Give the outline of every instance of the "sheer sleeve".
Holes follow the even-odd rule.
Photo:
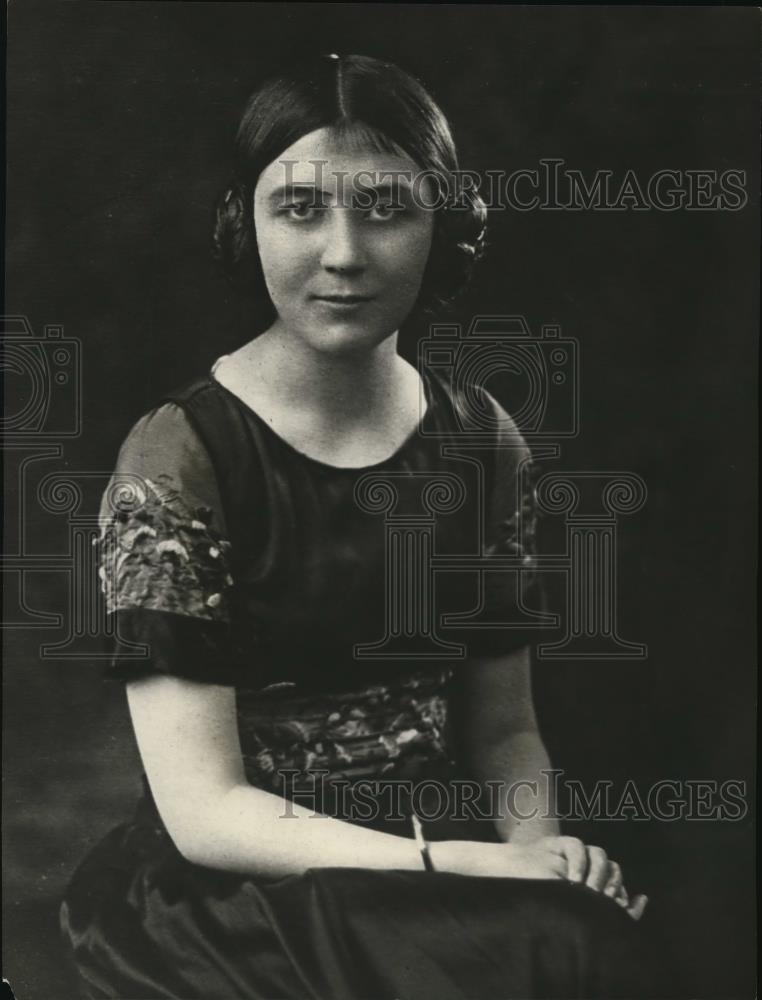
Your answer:
[[[130,431],[119,453],[116,468],[100,505],[99,577],[114,640],[109,676],[125,681],[156,673],[176,675],[199,681],[222,684],[233,683],[235,675],[231,652],[230,595],[234,582],[230,570],[230,547],[217,481],[208,454],[179,405],[167,402],[141,418]]]

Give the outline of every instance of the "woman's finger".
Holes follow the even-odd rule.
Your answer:
[[[609,861],[605,851],[601,848],[596,846],[587,846],[588,864],[588,868],[586,878],[586,885],[596,891],[601,891],[606,885],[609,879]]]
[[[584,882],[587,873],[588,865],[588,852],[586,847],[583,842],[576,838],[568,837],[559,838],[560,844],[567,859],[567,878],[573,882]]]
[[[565,857],[560,855],[552,855],[549,861],[549,866],[556,876],[563,879],[567,879],[567,873],[568,865]]]
[[[605,894],[613,898],[617,898],[620,890],[623,886],[623,879],[621,867],[617,862],[609,860],[609,875],[608,880],[603,890]]]
[[[616,902],[626,910],[630,905],[630,900],[627,891],[622,884],[614,898],[615,902]]]
[[[640,894],[634,897],[627,911],[633,919],[638,920],[641,918],[648,902],[648,897],[642,894]]]

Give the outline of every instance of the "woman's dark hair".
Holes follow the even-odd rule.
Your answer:
[[[481,256],[485,241],[486,207],[474,189],[458,182],[459,167],[456,149],[445,116],[421,84],[393,64],[369,57],[324,55],[306,59],[266,81],[249,99],[236,134],[234,178],[217,202],[212,252],[230,280],[239,288],[269,303],[256,247],[253,212],[253,193],[261,172],[298,139],[320,128],[330,127],[342,135],[354,136],[376,151],[405,155],[438,180],[439,187],[432,247],[414,312],[426,312],[451,302],[467,282],[473,263]]]

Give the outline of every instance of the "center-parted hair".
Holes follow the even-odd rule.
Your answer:
[[[315,130],[328,127],[342,140],[362,150],[402,155],[412,160],[438,187],[432,248],[414,311],[430,311],[451,301],[467,282],[473,263],[481,256],[485,242],[486,208],[478,193],[458,181],[459,164],[455,145],[445,115],[420,83],[392,63],[358,55],[323,55],[304,59],[266,81],[249,98],[236,134],[233,178],[216,205],[212,253],[235,286],[270,305],[259,260],[254,229],[253,196],[260,173],[296,141]]]

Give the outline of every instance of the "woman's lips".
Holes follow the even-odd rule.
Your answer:
[[[373,296],[347,295],[328,295],[324,296],[316,295],[312,298],[332,309],[340,311],[345,311],[359,308],[372,300]]]
[[[371,300],[372,296],[351,294],[345,295],[314,295],[317,300],[340,304],[355,304]]]

